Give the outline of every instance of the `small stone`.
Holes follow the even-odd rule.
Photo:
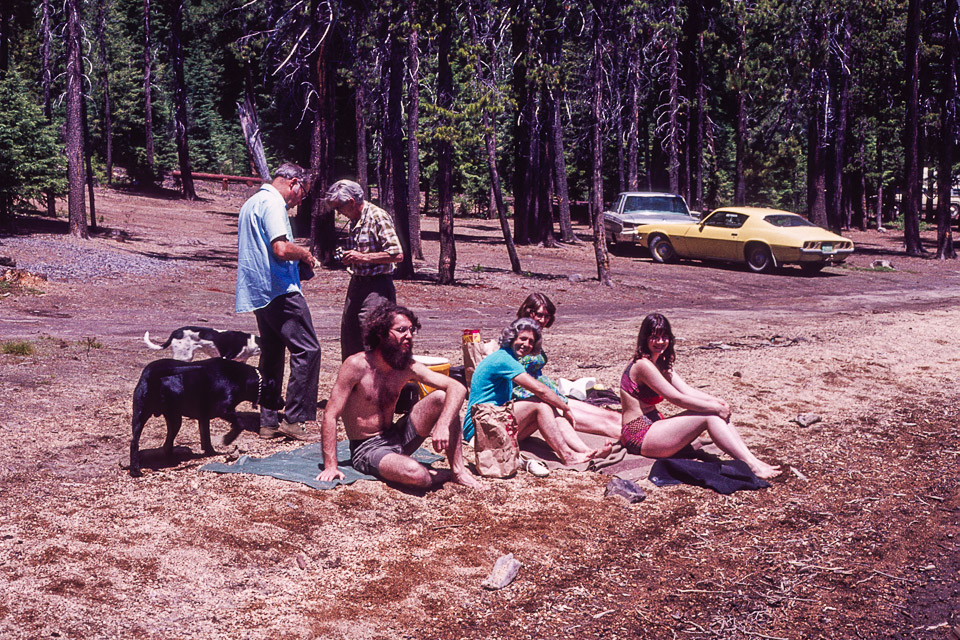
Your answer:
[[[575,273],[568,276],[568,280],[572,283],[576,283],[582,281],[582,277],[580,273]]]
[[[629,480],[614,477],[608,484],[605,491],[605,497],[614,496],[619,496],[624,498],[631,504],[643,501],[646,497],[644,492],[640,486]]]
[[[818,414],[812,413],[799,414],[794,421],[800,426],[805,428],[810,426],[813,424],[821,421],[821,418]]]
[[[738,378],[742,378],[742,373],[739,371],[735,371],[733,374],[733,376]]]
[[[512,552],[501,557],[497,560],[491,573],[481,586],[488,590],[496,590],[504,588],[512,582],[518,573],[521,566],[520,562],[514,558]]]
[[[301,553],[296,556],[296,562],[300,569],[303,570],[307,568],[308,564],[308,559],[305,554]]]

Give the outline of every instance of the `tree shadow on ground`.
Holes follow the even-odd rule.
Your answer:
[[[514,275],[519,278],[547,281],[566,280],[570,276],[562,274],[552,274],[527,271],[523,271],[519,274],[514,274],[511,269],[496,267],[483,266],[476,270],[484,273],[495,274]],[[408,281],[414,281],[430,285],[445,286],[456,286],[470,288],[484,288],[490,286],[487,285],[465,282],[458,280],[451,285],[441,285],[439,281],[439,275],[435,272],[418,272]],[[582,282],[596,278],[582,278]],[[476,267],[466,267],[467,270],[472,270]]]

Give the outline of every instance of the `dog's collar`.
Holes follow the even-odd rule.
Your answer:
[[[262,375],[259,369],[255,368],[255,372],[257,373],[258,381],[258,393],[256,402],[253,404],[259,406],[262,392],[263,380]]]

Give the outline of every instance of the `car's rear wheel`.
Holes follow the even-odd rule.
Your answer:
[[[820,272],[827,265],[824,263],[801,263],[800,266],[803,273],[810,275],[816,274]]]
[[[769,248],[762,244],[754,244],[747,247],[745,256],[748,267],[753,271],[759,273],[769,272],[774,266],[774,262]]]
[[[951,203],[949,209],[950,215],[952,220],[957,221],[960,216],[960,204],[955,203]]]
[[[658,234],[652,237],[649,241],[648,247],[652,256],[653,260],[659,263],[666,263],[676,261],[677,255],[672,245],[667,237]]]

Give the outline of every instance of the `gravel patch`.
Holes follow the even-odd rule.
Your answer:
[[[94,239],[81,241],[70,237],[53,237],[34,236],[30,237],[11,237],[0,240],[0,253],[16,260],[16,267],[47,278],[52,281],[73,282],[87,282],[99,279],[113,279],[128,276],[167,274],[179,271],[183,267],[175,258],[158,258],[108,246],[102,240]]]

